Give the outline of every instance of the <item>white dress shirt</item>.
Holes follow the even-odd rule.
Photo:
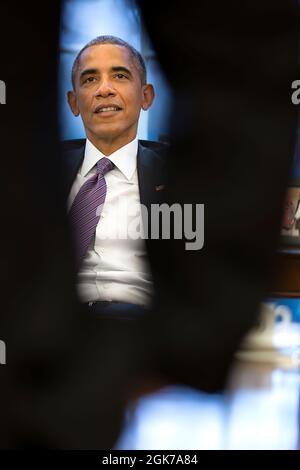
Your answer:
[[[137,162],[138,140],[135,139],[109,156],[104,156],[87,138],[83,163],[76,177],[71,189],[68,200],[69,210],[80,188],[96,171],[95,165],[99,159],[106,157],[114,163],[115,167],[105,175],[107,187],[106,197],[94,238],[89,247],[78,275],[78,293],[83,302],[98,301],[111,301],[126,302],[150,307],[153,290],[150,268],[147,257],[145,242],[139,234],[142,223],[140,213],[140,201],[137,171]]]

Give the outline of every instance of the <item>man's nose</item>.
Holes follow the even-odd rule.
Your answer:
[[[112,85],[108,79],[102,79],[99,84],[99,85],[96,90],[95,95],[98,96],[105,97],[115,95],[115,91]]]

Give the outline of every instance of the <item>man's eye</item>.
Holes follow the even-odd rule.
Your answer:
[[[124,74],[122,73],[118,73],[114,76],[119,79],[124,79],[128,77]]]
[[[94,77],[87,77],[84,81],[83,83],[90,83],[94,81],[95,80],[97,79]]]

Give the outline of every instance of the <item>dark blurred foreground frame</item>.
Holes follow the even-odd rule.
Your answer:
[[[185,383],[207,390],[222,388],[234,352],[245,332],[255,322],[259,303],[265,291],[280,227],[280,213],[294,146],[297,109],[290,102],[290,84],[297,76],[298,11],[295,1],[265,1],[204,3],[182,9],[182,2],[140,2],[146,24],[175,95],[172,124],[174,146],[170,156],[169,198],[172,203],[205,203],[205,247],[199,252],[185,251],[184,242],[152,241],[148,243],[154,274],[160,287],[160,305],[142,325],[95,320],[80,309],[74,291],[74,278],[61,187],[56,94],[60,1],[45,2],[41,11],[31,2],[1,5],[1,77],[7,88],[6,105],[1,106],[1,161],[3,173],[1,283],[2,289],[0,327],[0,337],[7,345],[7,364],[0,367],[0,448],[111,448],[121,428],[122,413],[129,390],[138,374],[162,375],[165,380]],[[149,371],[146,356],[153,362]]]
[[[171,126],[173,149],[170,153],[170,166],[169,198],[172,203],[205,203],[205,247],[199,252],[185,251],[184,244],[178,241],[171,243],[151,242],[153,267],[161,286],[161,308],[156,311],[149,334],[149,342],[157,353],[158,368],[175,380],[209,390],[223,387],[229,365],[242,337],[256,320],[260,302],[268,290],[270,273],[276,269],[274,256],[279,237],[282,207],[294,150],[298,109],[291,102],[291,83],[299,74],[298,64],[299,16],[297,2],[276,0],[212,2],[208,0],[184,4],[176,0],[170,5],[166,2],[140,0],[145,22],[162,66],[175,96],[171,117]]]
[[[124,323],[111,325],[108,320],[99,321],[80,309],[74,290],[74,279],[63,197],[62,166],[59,151],[57,99],[57,75],[60,5],[58,1],[47,2],[39,7],[36,2],[29,1],[16,5],[12,2],[5,2],[1,7],[0,47],[1,53],[1,80],[6,82],[7,104],[0,107],[1,119],[1,156],[3,181],[1,247],[1,300],[0,339],[6,342],[6,365],[0,365],[0,448],[111,448],[122,426],[125,398],[138,358],[133,358],[130,345],[136,345],[134,328]]]

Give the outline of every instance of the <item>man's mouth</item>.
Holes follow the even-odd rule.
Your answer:
[[[112,112],[121,111],[119,110],[123,109],[116,105],[99,105],[95,110],[94,112],[97,114],[100,113]]]

